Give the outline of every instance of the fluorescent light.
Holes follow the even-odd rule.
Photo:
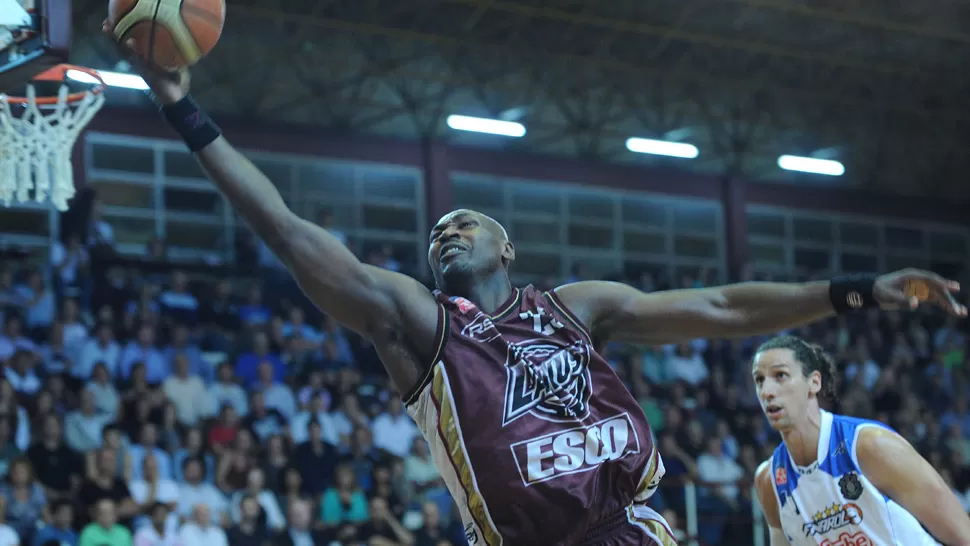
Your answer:
[[[787,155],[783,155],[778,158],[777,165],[784,170],[803,172],[807,173],[831,176],[840,176],[844,174],[845,170],[844,166],[839,161],[806,157]]]
[[[633,137],[626,140],[626,148],[632,152],[690,159],[698,157],[699,153],[698,148],[691,144],[661,140],[657,140]]]
[[[139,90],[147,90],[148,86],[140,76],[116,72],[104,71],[97,71],[107,86]],[[66,75],[70,79],[81,83],[94,84],[98,83],[94,77],[84,72],[75,70],[69,70]]]
[[[458,115],[450,115],[446,120],[447,125],[451,128],[455,130],[484,133],[512,137],[523,137],[526,133],[525,125],[515,122],[498,120],[494,119],[473,117]]]

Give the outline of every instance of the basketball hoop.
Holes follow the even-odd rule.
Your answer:
[[[75,194],[71,157],[73,147],[81,131],[104,104],[105,82],[95,70],[73,65],[61,64],[34,77],[33,82],[61,82],[57,96],[37,96],[33,83],[27,85],[24,98],[0,94],[0,202],[9,207],[12,201],[25,202],[32,199],[37,202],[51,201],[60,212],[68,209],[67,203]],[[95,81],[94,87],[71,93],[65,81],[72,70],[81,73],[81,82]]]

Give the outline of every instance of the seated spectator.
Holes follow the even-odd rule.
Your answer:
[[[208,416],[216,416],[226,404],[231,405],[239,417],[247,416],[248,410],[248,403],[246,391],[234,381],[232,365],[224,363],[217,368],[216,381],[208,389],[207,398],[211,404]]]
[[[436,546],[443,541],[447,541],[460,545],[464,539],[464,532],[459,524],[451,524],[442,520],[440,512],[439,505],[433,502],[426,502],[421,505],[422,525],[414,534],[415,540],[415,546]]]
[[[204,481],[204,469],[202,461],[196,458],[187,458],[183,464],[183,470],[184,482],[179,484],[179,493],[176,511],[180,517],[186,519],[194,517],[194,510],[197,505],[201,505],[207,507],[206,511],[213,525],[221,525],[228,509],[225,496],[212,485]]]
[[[21,537],[25,539],[32,538],[37,522],[48,518],[47,509],[47,497],[42,485],[35,480],[30,460],[22,458],[12,462],[9,470],[7,482],[0,487],[0,496],[4,497],[5,505],[4,521]]]
[[[274,379],[274,371],[272,365],[268,362],[264,362],[259,365],[258,372],[258,382],[251,387],[254,390],[262,391],[264,401],[267,408],[276,410],[287,420],[291,419],[296,413],[296,400],[290,387],[278,380]]]
[[[262,291],[259,285],[254,283],[250,287],[247,296],[246,302],[238,308],[238,316],[244,325],[255,326],[263,325],[269,322],[271,315],[270,309],[262,303]]]
[[[69,413],[65,419],[65,441],[68,446],[75,451],[83,453],[99,448],[102,444],[102,436],[103,428],[112,420],[112,416],[96,412],[94,393],[86,389],[81,392],[80,406],[77,410]]]
[[[145,381],[151,385],[159,385],[169,375],[169,369],[161,353],[155,346],[155,328],[150,324],[143,324],[138,328],[136,338],[127,344],[121,354],[119,361],[119,374],[121,379],[126,380],[131,379],[133,367],[137,364],[142,364],[145,368]]]
[[[398,457],[405,457],[410,451],[414,438],[418,437],[420,434],[413,420],[406,414],[400,397],[393,394],[388,402],[387,411],[377,416],[374,420],[372,426],[375,447],[382,449]]]
[[[185,426],[196,426],[208,413],[211,403],[206,397],[206,388],[201,378],[190,373],[190,364],[187,356],[180,353],[174,357],[173,363],[175,373],[164,381],[162,390],[169,400],[175,407],[177,414],[178,422]]]
[[[670,372],[673,380],[682,380],[693,386],[697,386],[708,378],[709,372],[707,365],[704,360],[700,350],[690,343],[684,343],[677,346],[674,354],[668,357],[666,362],[667,368]]]
[[[228,543],[232,546],[261,546],[270,542],[271,534],[268,530],[265,521],[266,517],[256,497],[247,495],[241,499],[239,509],[239,519],[227,532]]]
[[[266,444],[266,448],[262,468],[265,475],[267,488],[273,491],[281,491],[283,473],[290,463],[289,449],[282,435],[276,435],[269,438]]]
[[[111,500],[110,507],[113,520],[120,520],[125,525],[129,525],[131,521],[139,512],[140,507],[133,499],[124,479],[117,476],[117,457],[115,451],[109,448],[102,448],[95,452],[88,478],[83,481],[76,498],[79,508],[78,515],[81,522],[87,522],[94,515],[87,511],[98,505],[101,500]]]
[[[86,383],[84,387],[84,391],[89,392],[93,395],[95,411],[104,416],[107,422],[113,422],[118,416],[120,402],[121,398],[111,381],[110,373],[103,362],[99,362],[94,367],[91,380]]]
[[[415,489],[415,493],[420,495],[429,490],[444,488],[444,483],[438,470],[431,457],[427,441],[422,437],[418,437],[413,440],[410,453],[404,460],[404,478]]]
[[[177,530],[177,518],[174,513],[179,495],[179,487],[175,482],[160,476],[156,460],[153,456],[149,455],[142,460],[142,478],[129,482],[128,488],[134,501],[139,507],[140,512],[149,516],[155,516],[151,511],[156,504],[163,504],[169,509],[167,513],[172,513],[172,522]],[[150,523],[145,521],[143,516],[135,519],[135,526],[139,527]]]
[[[0,415],[0,479],[7,477],[9,467],[12,461],[24,454],[17,446],[13,436],[13,423],[15,419],[8,415]]]
[[[164,450],[158,447],[158,436],[157,427],[152,423],[146,422],[142,425],[139,437],[139,442],[131,445],[128,450],[131,462],[133,472],[132,477],[136,480],[142,479],[141,473],[142,467],[142,459],[150,455],[154,457],[157,465],[160,477],[164,479],[170,479],[172,475],[171,469],[172,465],[171,456]]]
[[[83,528],[79,540],[79,546],[132,546],[132,536],[130,532],[125,526],[118,523],[118,517],[115,504],[112,500],[105,498],[96,502],[93,506],[94,520]]]
[[[201,429],[197,428],[191,428],[185,431],[182,447],[176,451],[173,457],[173,473],[176,482],[184,481],[183,470],[183,466],[185,461],[190,458],[197,458],[203,462],[203,471],[208,481],[213,481],[215,474],[215,460],[213,456],[205,451],[205,445]]]
[[[65,374],[73,367],[74,353],[69,352],[66,345],[64,324],[60,322],[55,322],[50,328],[48,332],[47,341],[39,350],[39,354],[42,373],[46,376],[58,374]]]
[[[320,518],[324,526],[331,528],[338,527],[346,523],[359,524],[367,520],[369,516],[367,499],[354,474],[352,467],[346,465],[342,465],[336,469],[336,483],[324,492],[320,505]]]
[[[76,355],[82,350],[88,339],[88,327],[81,319],[79,306],[76,299],[71,298],[67,298],[62,301],[59,321],[62,323],[64,332],[64,345],[69,354]]]
[[[412,535],[389,509],[384,498],[372,498],[369,502],[369,520],[358,527],[357,539],[368,544],[406,545],[413,544],[414,540]]]
[[[191,520],[186,522],[180,530],[179,535],[181,546],[229,546],[225,532],[215,521],[215,516],[210,513],[210,507],[200,503],[193,507]]]
[[[293,459],[293,465],[302,478],[303,491],[314,496],[321,494],[330,482],[333,475],[337,456],[335,448],[323,441],[319,422],[311,421],[308,428],[309,432],[309,440],[297,446]]]
[[[183,324],[178,324],[173,329],[171,341],[164,351],[164,355],[170,370],[176,370],[175,358],[180,356],[186,359],[189,365],[189,375],[199,377],[206,385],[214,379],[213,369],[203,360],[201,350],[190,338],[190,329]]]
[[[276,497],[272,491],[265,488],[265,476],[261,468],[254,468],[249,471],[246,488],[235,492],[232,496],[230,508],[230,513],[233,524],[242,522],[241,506],[242,500],[247,497],[256,498],[266,517],[266,525],[274,531],[281,530],[285,525],[285,519]]]
[[[243,420],[242,425],[244,428],[253,432],[261,442],[274,435],[284,434],[287,429],[287,424],[286,419],[278,410],[268,407],[265,403],[265,398],[263,392],[257,391],[252,393],[250,400],[250,409],[249,413]]]
[[[17,350],[10,359],[4,370],[4,374],[6,379],[18,394],[30,396],[35,394],[42,388],[42,383],[35,372],[36,354],[25,350]]]
[[[333,531],[319,530],[315,529],[312,523],[311,505],[308,501],[298,500],[290,503],[288,507],[287,528],[277,534],[274,543],[280,546],[300,546],[308,544],[330,544],[335,537]]]
[[[23,335],[23,319],[19,316],[15,314],[8,314],[5,319],[5,323],[3,335],[0,335],[0,361],[7,361],[19,350],[27,351],[32,353],[37,351],[37,347],[35,343]]]
[[[54,292],[45,285],[40,271],[34,269],[28,275],[26,284],[20,285],[16,288],[20,296],[25,303],[24,324],[29,336],[33,339],[42,339],[42,333],[52,325],[56,317],[57,304]]]
[[[133,546],[180,546],[181,542],[177,525],[173,526],[169,524],[170,508],[166,503],[158,502],[150,505],[146,511],[150,519],[147,524],[139,526],[134,536]]]
[[[80,455],[70,449],[63,443],[62,426],[56,415],[49,415],[43,420],[40,441],[30,446],[27,452],[27,458],[32,462],[37,481],[46,488],[48,498],[73,500],[73,494],[84,473],[84,461]]]
[[[282,382],[286,376],[287,368],[278,355],[271,352],[268,337],[264,332],[259,331],[253,335],[253,346],[251,351],[241,355],[237,361],[234,372],[236,377],[240,380],[242,385],[249,387],[258,382],[257,374],[259,365],[265,362],[269,363],[273,370],[273,380]]]
[[[43,546],[53,541],[59,545],[77,546],[79,538],[74,529],[74,508],[72,502],[65,500],[59,500],[51,503],[49,511],[52,517],[50,522],[39,523],[40,526],[32,541],[33,546]]]
[[[188,289],[188,278],[184,272],[175,270],[172,274],[170,287],[161,293],[158,299],[162,316],[177,323],[195,325],[199,303],[195,296]]]
[[[332,416],[325,411],[325,400],[330,396],[324,391],[319,391],[312,394],[309,403],[304,410],[296,414],[290,421],[289,426],[290,438],[294,444],[302,444],[309,439],[308,433],[309,423],[315,420],[318,424],[318,429],[323,436],[324,441],[335,447],[340,444],[340,438]]]
[[[245,488],[247,483],[250,470],[259,467],[257,459],[257,445],[248,429],[241,429],[237,434],[232,445],[221,453],[217,462],[216,478],[215,483],[222,491],[228,494]]]
[[[120,361],[121,351],[119,344],[115,341],[113,328],[110,323],[100,323],[95,330],[95,336],[86,341],[79,357],[70,371],[70,375],[78,380],[86,380],[90,378],[96,365],[100,364],[106,367],[109,377],[119,377],[117,365]]]

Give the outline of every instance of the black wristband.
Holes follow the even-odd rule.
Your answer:
[[[854,275],[833,278],[830,282],[829,294],[832,305],[837,313],[841,314],[865,308],[877,307],[878,303],[873,295],[877,275]]]
[[[220,128],[214,123],[194,100],[191,95],[187,95],[175,103],[161,107],[161,112],[168,122],[182,138],[192,152],[197,152],[209,145],[222,134]]]

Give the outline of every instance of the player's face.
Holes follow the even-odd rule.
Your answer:
[[[820,373],[814,372],[806,378],[801,363],[795,359],[792,351],[788,349],[772,349],[756,353],[753,363],[752,374],[761,406],[771,425],[774,429],[783,431],[791,428],[806,415],[811,401],[820,390]]]
[[[444,216],[432,230],[429,239],[429,249],[428,260],[437,283],[439,287],[445,286],[445,279],[450,276],[462,276],[474,274],[497,263],[501,264],[502,241],[495,237],[484,224],[487,219],[472,211],[459,210]]]

